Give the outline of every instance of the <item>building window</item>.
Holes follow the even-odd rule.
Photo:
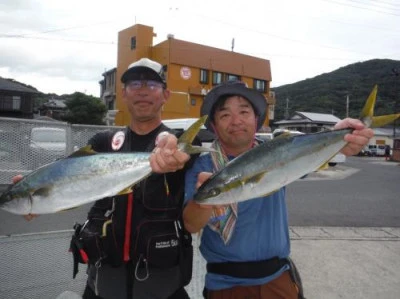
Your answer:
[[[113,99],[109,101],[107,106],[108,110],[114,110],[115,108],[115,102]]]
[[[213,80],[212,84],[215,85],[222,83],[223,79],[223,73],[219,72],[213,72],[213,78],[212,82]]]
[[[131,40],[131,50],[137,49],[136,48],[136,37],[132,37]]]
[[[200,83],[207,84],[208,84],[209,78],[209,74],[208,70],[202,69],[200,69]]]
[[[264,80],[254,79],[253,83],[254,89],[256,89],[258,91],[265,93],[266,87],[266,81]]]
[[[227,74],[226,77],[226,81],[240,81],[240,76],[232,74]]]
[[[17,111],[21,110],[21,97],[19,96],[11,96],[3,95],[5,96],[0,96],[0,110],[9,111],[11,111],[16,110]]]
[[[110,78],[111,83],[110,81],[110,87],[113,87],[115,84],[115,74],[116,73],[112,72]]]
[[[21,108],[21,100],[20,96],[13,96],[13,110],[20,110]]]

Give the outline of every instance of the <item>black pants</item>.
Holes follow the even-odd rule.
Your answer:
[[[190,299],[190,298],[185,289],[183,287],[179,289],[174,293],[174,294],[167,298],[165,299]],[[96,296],[96,295],[92,289],[91,289],[87,284],[82,297],[84,299],[102,299],[102,297]]]

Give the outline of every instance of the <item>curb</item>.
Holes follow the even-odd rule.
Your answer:
[[[400,241],[400,227],[310,227],[290,226],[289,231],[291,240],[337,240],[370,241]]]

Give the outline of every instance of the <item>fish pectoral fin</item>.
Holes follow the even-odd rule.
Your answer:
[[[120,191],[117,195],[124,195],[128,194],[132,192],[132,187],[134,186],[130,186]]]
[[[325,170],[329,168],[329,162],[326,162],[320,166],[316,171],[320,171]]]
[[[260,173],[259,173],[253,176],[246,178],[244,181],[245,184],[252,183],[258,183],[263,177],[266,173],[267,172],[262,172]]]
[[[64,212],[76,209],[79,207],[70,207],[72,208],[67,208],[59,210],[58,212]]]
[[[93,155],[97,154],[97,152],[93,150],[91,145],[87,145],[83,147],[74,152],[70,155],[69,154],[68,158],[73,157],[77,157]]]
[[[49,187],[41,187],[41,188],[34,190],[31,194],[32,196],[36,196],[47,197],[49,195],[51,188]]]

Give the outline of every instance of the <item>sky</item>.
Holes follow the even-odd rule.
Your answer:
[[[50,0],[0,0],[0,77],[13,79],[33,86],[43,93],[70,94],[76,91],[99,97],[100,93],[99,83],[105,70],[116,67],[118,32],[135,24],[143,24],[153,27],[157,35],[152,44],[157,44],[165,40],[168,34],[173,34],[176,39],[197,43],[230,51],[233,38],[235,52],[267,59],[271,62],[272,88],[296,82],[335,70],[346,65],[378,58],[400,60],[400,2],[396,0],[291,0],[249,0],[245,1],[227,0],[154,0],[150,1],[118,0],[109,1],[79,0],[58,1]]]

